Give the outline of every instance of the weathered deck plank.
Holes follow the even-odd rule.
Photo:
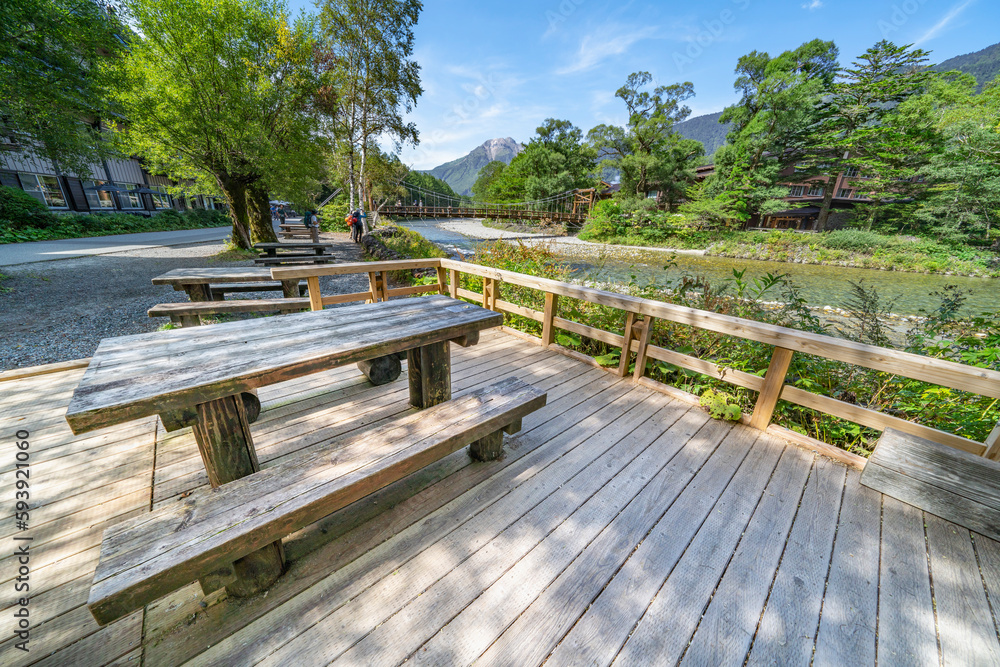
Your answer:
[[[881,516],[881,494],[860,485],[858,471],[851,469],[848,473],[838,530],[817,634],[814,665],[821,666],[874,664],[878,590]]]
[[[924,517],[940,639],[942,663],[946,665],[1000,665],[1000,654],[995,625],[976,558],[969,530],[925,512]]]
[[[883,495],[881,566],[879,581],[879,619],[877,652],[878,662],[896,665],[926,665],[938,662],[938,651],[924,531],[924,514],[919,509]]]
[[[748,658],[748,665],[770,665],[774,664],[807,665],[811,660],[827,574],[832,553],[845,480],[846,467],[819,456],[806,488],[763,614],[753,639],[753,645]]]

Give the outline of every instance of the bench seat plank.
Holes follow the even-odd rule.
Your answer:
[[[514,377],[480,390],[410,415],[374,430],[343,440],[215,489],[201,488],[177,503],[105,530],[100,559],[87,606],[102,625],[124,616],[158,598],[314,522],[343,507],[455,451],[504,428],[515,428],[523,417],[545,405],[546,395]]]
[[[336,260],[332,255],[279,255],[275,257],[258,257],[253,260],[255,264],[264,265],[278,265],[283,264],[292,265],[315,264],[327,264]]]
[[[1000,463],[890,428],[885,430],[865,467],[861,477],[862,484],[942,518],[980,533],[995,540],[1000,540]]]
[[[205,302],[186,302],[159,304],[151,308],[147,312],[150,317],[157,317],[187,315],[202,315],[226,313],[255,312],[271,312],[276,311],[289,312],[309,310],[310,303],[308,298],[270,298],[268,299],[239,299]]]

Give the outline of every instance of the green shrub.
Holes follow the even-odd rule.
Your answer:
[[[22,190],[5,186],[0,186],[0,227],[6,227],[11,229],[44,228],[52,224],[53,216],[44,204]]]
[[[823,244],[829,248],[862,252],[870,251],[878,247],[887,245],[888,238],[874,232],[852,229],[845,229],[831,232],[825,235],[822,240]]]

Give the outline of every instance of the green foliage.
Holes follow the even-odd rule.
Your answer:
[[[629,75],[625,84],[616,91],[616,96],[625,103],[629,116],[626,126],[600,125],[590,130],[588,140],[602,158],[601,167],[617,170],[620,174],[622,195],[645,197],[648,192],[655,191],[672,211],[680,202],[686,189],[694,182],[694,168],[696,160],[704,154],[704,147],[697,141],[682,138],[673,127],[688,117],[691,110],[682,103],[694,95],[693,85],[689,82],[657,87],[650,91],[644,89],[653,81],[650,72],[637,72]]]
[[[30,227],[43,228],[51,225],[54,219],[46,206],[30,195],[18,188],[0,186],[0,228],[5,227],[9,229],[22,229]]]
[[[485,165],[478,173],[476,180],[471,187],[471,193],[476,200],[485,202],[492,201],[492,192],[498,180],[502,175],[508,164],[501,161],[494,160]]]
[[[17,228],[6,225],[4,220],[0,219],[0,243],[10,243],[123,234],[158,231],[170,231],[225,226],[227,222],[226,215],[214,210],[191,210],[182,214],[172,210],[167,210],[150,217],[122,213],[108,214],[46,214],[44,226],[25,226]]]
[[[409,171],[404,178],[402,182],[414,185],[433,192],[440,193],[451,198],[458,199],[458,194],[444,181],[426,172],[414,171]],[[430,196],[423,196],[426,205],[430,206],[434,205]],[[415,194],[414,197],[419,197],[419,194]]]
[[[734,397],[723,392],[710,389],[706,389],[699,399],[699,404],[708,411],[711,416],[716,419],[723,419],[731,421],[739,421],[743,415],[739,405]]]
[[[131,32],[120,19],[116,3],[103,0],[18,0],[1,4],[3,19],[0,23],[0,63],[4,64],[0,84],[0,135],[41,158],[51,160],[65,170],[85,175],[90,173],[90,165],[114,153],[101,137],[94,120],[111,118],[118,112],[110,96],[115,84],[102,65],[121,56]]]
[[[943,72],[957,70],[974,76],[978,84],[978,91],[981,92],[986,85],[1000,74],[1000,44],[994,44],[979,51],[954,57],[944,61],[932,68],[936,71]]]

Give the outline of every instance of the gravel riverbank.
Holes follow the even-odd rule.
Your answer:
[[[96,256],[5,267],[2,271],[7,277],[0,286],[0,370],[64,361],[91,356],[101,339],[154,331],[167,322],[166,318],[149,318],[145,312],[155,304],[187,301],[186,293],[164,286],[153,286],[150,279],[172,269],[214,266],[251,266],[253,261],[219,262],[211,258],[223,249],[221,241],[183,246],[150,248]],[[347,293],[367,290],[367,275],[325,276],[321,281],[323,293]],[[321,240],[334,245],[333,253],[339,262],[361,261],[360,246],[351,242],[347,234],[324,233]],[[275,297],[274,292],[239,295],[248,298]]]

